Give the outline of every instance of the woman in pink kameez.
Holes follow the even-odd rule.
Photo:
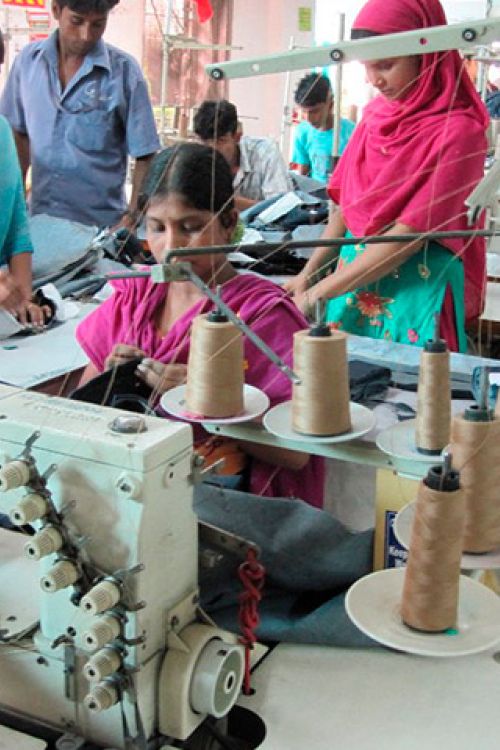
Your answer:
[[[113,281],[114,294],[78,326],[77,339],[91,360],[82,379],[82,384],[107,369],[137,357],[143,358],[136,374],[159,394],[185,382],[190,341],[190,329],[194,316],[213,310],[212,302],[191,283],[185,281],[153,285],[148,277]],[[228,165],[221,155],[209,148],[196,144],[184,144],[175,150],[169,161],[163,153],[157,156],[153,169],[158,177],[154,180],[147,213],[148,242],[155,259],[161,263],[168,248],[193,247],[228,244],[238,220],[232,197],[232,179]],[[223,254],[187,257],[194,272],[213,288],[219,286],[222,300],[290,366],[293,334],[307,325],[302,315],[278,286],[253,274],[239,274]],[[323,463],[321,459],[281,448],[242,441],[224,441],[222,448],[233,473],[244,473],[249,477],[248,489],[255,494],[285,497],[299,497],[320,508],[323,498]],[[245,382],[261,389],[269,396],[272,406],[291,398],[291,384],[287,377],[257,349],[251,341],[245,338]],[[214,441],[199,427],[195,425],[195,448],[205,455],[212,452]]]

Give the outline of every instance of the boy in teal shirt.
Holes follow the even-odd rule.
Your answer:
[[[319,74],[311,73],[303,77],[299,83],[295,95],[295,103],[300,107],[303,120],[296,128],[292,160],[298,167],[299,172],[321,182],[326,183],[332,169],[333,133],[333,95],[329,79]],[[339,155],[342,154],[355,127],[354,123],[341,117],[340,124]]]

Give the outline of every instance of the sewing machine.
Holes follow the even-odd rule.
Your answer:
[[[239,694],[243,672],[243,654],[234,637],[199,621],[197,584],[198,546],[197,522],[191,506],[193,475],[191,428],[187,425],[0,386],[0,508],[20,529],[28,525],[36,530],[35,536],[0,530],[0,711],[33,727],[42,726],[77,735],[96,745],[119,749],[152,747],[148,740],[162,736],[165,742],[187,738],[209,714],[220,718],[228,712]]]

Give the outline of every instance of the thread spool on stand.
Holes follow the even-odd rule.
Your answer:
[[[461,481],[465,497],[465,525],[463,551],[473,553],[483,553],[500,548],[500,419],[488,406],[489,371],[485,368],[481,390],[481,402],[469,408],[462,415],[454,417],[452,421],[450,449],[454,455],[456,468],[460,471]]]
[[[293,386],[292,399],[292,426],[295,431],[305,435],[320,436],[335,436],[351,430],[349,379],[348,373],[346,335],[340,332],[333,332],[323,321],[323,305],[320,300],[316,306],[316,323],[308,330],[300,331],[294,334],[294,346],[293,350],[294,370],[300,379],[300,383]]]
[[[225,418],[240,414],[244,407],[244,397],[243,338],[241,332],[220,311],[214,311],[206,315],[200,315],[195,318],[192,325],[186,389],[186,404],[189,411],[211,418]]]
[[[414,629],[425,632],[435,633],[444,631],[455,626],[457,621],[458,597],[463,534],[465,515],[465,499],[459,483],[459,473],[451,468],[451,456],[447,454],[443,466],[432,467],[424,480],[420,483],[402,596],[401,615],[404,623]]]
[[[417,450],[423,454],[438,455],[448,445],[450,436],[451,410],[451,398],[449,353],[445,341],[439,338],[439,315],[435,315],[434,339],[426,341],[420,359],[416,424],[415,429],[415,442]]]

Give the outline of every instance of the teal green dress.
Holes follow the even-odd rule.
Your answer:
[[[383,279],[327,301],[326,320],[333,328],[362,336],[421,346],[433,336],[436,314],[441,312],[447,287],[451,290],[454,304],[458,349],[462,352],[466,351],[463,265],[460,259],[450,251],[435,242],[428,242],[420,251],[412,256],[403,264]],[[364,245],[344,245],[341,251],[337,268],[347,265],[366,250]]]
[[[22,178],[13,136],[7,120],[0,116],[0,267],[7,265],[14,254],[23,253],[32,253],[33,249],[30,238]]]

